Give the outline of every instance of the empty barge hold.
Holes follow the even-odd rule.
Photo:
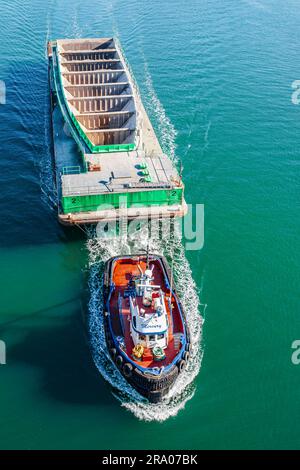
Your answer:
[[[115,220],[125,215],[130,220],[136,218],[151,218],[184,216],[187,208],[184,198],[184,187],[181,178],[172,162],[163,152],[142,103],[135,83],[120,49],[113,38],[58,40],[48,43],[49,71],[56,179],[57,184],[59,220],[65,224],[84,224]]]
[[[104,320],[106,340],[110,355],[124,377],[138,392],[152,402],[159,402],[170,391],[178,376],[184,371],[190,356],[190,345],[189,334],[184,311],[173,284],[173,277],[165,258],[160,255],[117,256],[111,259],[106,263],[104,275],[104,291],[105,309]]]

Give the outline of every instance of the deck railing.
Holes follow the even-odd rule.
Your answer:
[[[64,166],[63,169],[62,173],[63,175],[80,174],[81,172],[81,167],[79,166]]]
[[[63,186],[63,197],[72,196],[78,196],[106,194],[111,194],[128,193],[133,192],[139,190],[160,190],[158,189],[167,190],[177,189],[179,188],[169,184],[147,183],[137,183],[133,184],[129,187],[124,186],[124,184],[117,187],[116,186],[110,191],[109,186],[105,188],[101,185],[75,186],[69,186],[65,184]],[[65,173],[62,175],[68,175]]]
[[[124,337],[125,333],[125,329],[124,320],[122,312],[122,299],[120,293],[119,294],[118,301],[119,315],[121,327],[122,334]]]

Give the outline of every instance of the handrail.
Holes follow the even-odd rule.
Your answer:
[[[161,186],[156,185],[155,187],[153,183],[142,183],[131,184],[131,187],[124,186],[124,182],[121,186],[121,184],[117,187],[112,188],[109,190],[103,186],[95,186],[91,185],[89,186],[85,186],[67,187],[63,183],[63,197],[81,195],[81,196],[88,195],[110,194],[112,193],[116,194],[123,193],[127,193],[134,192],[134,190],[142,189],[146,192],[147,191],[160,190],[171,190],[172,187],[167,187],[162,184]],[[61,176],[68,176],[67,174]],[[175,191],[177,189],[173,188]],[[140,185],[143,184],[144,186]]]
[[[135,111],[127,110],[122,110],[120,111],[116,111],[90,112],[80,113],[76,114],[76,117],[99,116],[118,115],[124,115],[128,114],[133,115],[135,114]],[[106,129],[109,130],[114,130],[113,128],[111,129]],[[98,129],[101,130],[107,130],[105,129]],[[67,101],[71,101],[71,98],[70,100]]]
[[[121,326],[121,328],[123,336],[125,335],[125,329],[124,320],[122,312],[122,305],[121,296],[119,292],[118,303],[119,311],[119,315]]]
[[[181,308],[181,304],[177,297],[177,295],[175,295],[175,291],[169,287],[170,288],[170,292],[171,298],[172,300],[172,295],[176,301],[177,306],[179,311],[181,321],[185,331],[185,335],[187,334],[186,321],[184,320]],[[167,275],[163,264],[160,258],[158,260],[165,274],[165,275],[167,279]],[[186,340],[184,337],[184,345],[186,344]]]
[[[65,88],[80,87],[97,87],[122,86],[127,86],[131,84],[128,82],[108,82],[108,83],[90,84],[76,84],[72,85],[72,84],[66,86]]]
[[[90,74],[97,74],[120,73],[124,73],[125,71],[125,69],[98,69],[100,70],[86,71],[64,71],[63,70],[62,75],[74,75],[85,74],[83,75]],[[62,67],[64,64],[65,63],[61,63]]]
[[[87,100],[91,100],[91,98],[96,98],[100,100],[102,99],[105,100],[112,99],[127,98],[131,98],[134,96],[131,94],[120,94],[118,95],[102,95],[86,97],[76,97],[68,98],[68,101],[76,101]]]
[[[87,129],[86,134],[87,135],[99,134],[104,133],[109,133],[120,132],[129,131],[133,132],[135,130],[132,128],[127,127],[123,127],[121,128],[112,128],[94,129]],[[80,117],[84,116],[85,115],[80,115]]]
[[[88,64],[93,63],[91,64],[98,63],[106,63],[111,62],[115,63],[117,62],[121,62],[121,60],[119,59],[112,58],[110,59],[91,59],[77,60],[79,59],[71,60],[66,60],[61,62],[61,65],[65,65],[80,64]]]
[[[78,166],[67,166],[63,167],[63,175],[74,174],[80,174],[81,172],[81,168],[78,164]]]
[[[67,54],[76,54],[85,53],[83,54],[92,53],[101,53],[112,52],[116,52],[118,51],[114,48],[108,49],[102,48],[104,49],[96,49],[78,50],[68,50],[60,51],[61,56],[62,55]]]

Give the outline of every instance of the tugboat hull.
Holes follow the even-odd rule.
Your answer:
[[[176,332],[172,331],[168,331],[169,344],[166,350],[166,359],[161,362],[149,362],[149,358],[137,360],[132,354],[129,343],[130,337],[123,331],[127,344],[120,344],[120,337],[117,330],[116,321],[112,296],[113,296],[117,288],[113,281],[116,269],[116,264],[127,259],[144,260],[146,255],[139,255],[132,257],[118,257],[112,258],[106,263],[104,275],[104,296],[105,306],[104,323],[107,346],[112,359],[126,380],[143,396],[153,403],[159,403],[174,385],[178,377],[185,369],[190,356],[190,339],[184,311],[182,306],[172,285],[172,277],[170,269],[166,260],[163,256],[149,255],[150,262],[155,262],[157,266],[161,266],[161,274],[164,278],[165,283],[164,290],[171,293],[171,300],[174,304],[172,315],[172,329],[181,328],[181,340],[177,351],[174,345]],[[175,319],[175,312],[179,318]],[[125,320],[129,321],[128,316]]]

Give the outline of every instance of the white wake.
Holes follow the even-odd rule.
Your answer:
[[[50,120],[51,120],[49,89],[48,84],[48,57],[47,48],[48,42],[51,38],[51,19],[50,8],[48,9],[46,22],[45,51],[45,76],[44,83],[48,85],[44,87],[43,106],[43,127],[44,131],[43,140],[44,151],[39,156],[40,177],[41,187],[41,196],[44,203],[48,205],[51,210],[56,210],[57,204],[57,194],[55,184],[51,145],[50,143],[52,139],[51,124]]]
[[[89,258],[89,287],[90,291],[89,316],[90,335],[93,358],[97,368],[114,389],[114,395],[121,402],[121,406],[132,412],[139,419],[147,421],[163,421],[176,415],[194,395],[195,391],[194,380],[199,372],[203,355],[200,344],[203,321],[200,310],[201,307],[197,290],[181,239],[181,232],[177,224],[172,235],[167,235],[165,229],[161,232],[157,225],[149,234],[147,223],[133,239],[127,239],[123,237],[117,237],[110,239],[95,238],[95,233],[92,234],[87,243]],[[172,267],[177,291],[185,310],[190,331],[192,347],[190,360],[186,369],[179,377],[169,394],[158,404],[152,404],[142,397],[127,383],[111,360],[106,347],[103,322],[102,277],[104,262],[113,256],[124,254],[135,254],[149,245],[150,252],[165,255]],[[152,110],[153,120],[156,124],[158,129],[158,135],[164,151],[172,161],[176,162],[176,130],[167,116],[161,103],[155,92],[146,59],[141,51],[144,63],[144,83],[143,98],[147,109]]]

